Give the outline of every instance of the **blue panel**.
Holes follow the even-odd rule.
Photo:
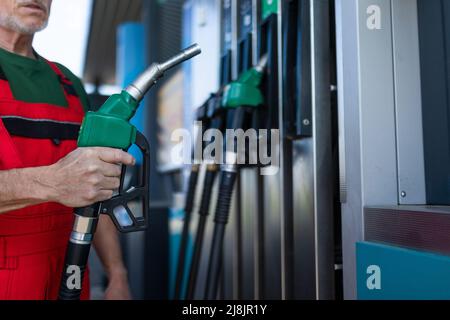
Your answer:
[[[366,242],[356,243],[357,267],[357,293],[358,299],[367,300],[376,300],[380,299],[387,300],[409,300],[450,299],[450,257],[391,246]]]
[[[117,37],[117,59],[116,64],[117,84],[124,88],[136,79],[138,75],[146,69],[146,55],[144,29],[143,23],[125,23],[118,26]],[[140,132],[144,132],[146,115],[147,113],[143,107],[146,104],[144,100],[131,122]],[[140,151],[136,147],[132,147],[129,152],[137,158],[139,164],[141,161]]]

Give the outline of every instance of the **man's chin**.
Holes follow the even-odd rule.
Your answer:
[[[41,21],[25,21],[17,22],[14,27],[14,30],[21,33],[28,35],[32,35],[37,32],[41,31],[47,27],[47,22],[45,21],[39,20]]]

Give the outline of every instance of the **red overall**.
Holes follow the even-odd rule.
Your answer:
[[[65,253],[74,218],[73,209],[54,203],[45,203],[6,213],[0,215],[0,300],[31,300],[56,299],[58,294]],[[64,129],[70,127],[74,129],[80,125],[84,115],[82,103],[76,95],[70,82],[55,64],[48,62],[52,69],[57,74],[65,93],[68,104],[68,108],[41,103],[29,103],[16,100],[5,77],[0,77],[0,170],[46,166],[53,164],[76,148],[76,138],[73,134],[64,136]],[[89,299],[89,280],[87,271],[83,285],[82,299]],[[9,129],[7,123],[14,129]],[[57,137],[51,135],[56,133]]]

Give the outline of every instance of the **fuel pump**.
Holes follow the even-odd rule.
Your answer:
[[[123,185],[126,168],[122,168],[121,183],[118,194],[108,201],[97,203],[85,208],[79,208],[75,210],[75,221],[66,252],[65,262],[59,294],[59,300],[79,300],[82,289],[81,285],[86,267],[91,246],[100,214],[108,214],[120,232],[132,232],[144,230],[148,223],[150,153],[149,145],[143,134],[139,132],[129,122],[134,115],[143,97],[164,74],[168,70],[185,61],[199,54],[201,50],[198,45],[193,45],[165,62],[153,64],[134,82],[119,94],[112,95],[97,112],[88,112],[81,127],[78,142],[78,147],[108,147],[128,150],[131,145],[136,144],[139,148],[143,155],[143,169],[142,185],[123,190]],[[135,199],[143,199],[143,217],[136,217],[127,205]],[[72,280],[74,276],[78,276],[77,281]]]
[[[238,150],[235,141],[226,141],[225,146],[225,162],[220,171],[220,183],[218,200],[215,213],[213,237],[210,254],[205,294],[205,299],[211,300],[216,298],[222,262],[222,252],[225,230],[229,217],[229,213],[235,181],[237,176],[239,166],[238,159]],[[244,124],[255,110],[264,103],[263,95],[259,87],[261,83],[267,62],[267,57],[263,56],[257,66],[243,73],[237,81],[231,83],[225,87],[221,105],[228,110],[228,122],[226,128],[231,130],[244,129]]]

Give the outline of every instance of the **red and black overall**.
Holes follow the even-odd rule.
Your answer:
[[[57,299],[67,243],[71,232],[74,218],[73,209],[56,203],[44,203],[0,215],[0,300],[28,300]],[[68,107],[64,107],[43,103],[32,103],[16,100],[4,74],[0,68],[0,170],[47,166],[55,163],[77,147],[77,136],[84,114],[83,106],[72,84],[54,63],[48,62],[52,69],[57,75],[63,88]],[[84,276],[82,299],[89,299],[89,276]]]

